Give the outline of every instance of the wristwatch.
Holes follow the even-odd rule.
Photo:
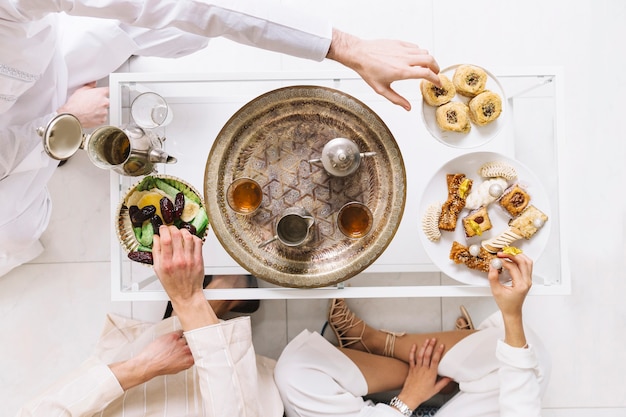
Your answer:
[[[412,415],[413,411],[402,401],[396,396],[392,398],[389,405],[395,408],[403,414],[404,416],[409,417]]]

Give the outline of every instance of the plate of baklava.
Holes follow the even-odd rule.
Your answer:
[[[550,232],[550,209],[548,196],[540,180],[524,164],[495,152],[473,152],[452,159],[436,172],[426,186],[420,205],[421,227],[420,236],[427,253],[435,265],[448,276],[462,283],[476,285],[488,285],[487,274],[491,265],[497,268],[497,251],[523,252],[536,261],[546,246]]]
[[[470,64],[459,64],[447,68],[438,73],[442,86],[438,86],[427,80],[421,80],[420,89],[422,96],[422,114],[424,122],[431,135],[441,142],[449,146],[459,148],[474,148],[488,143],[500,132],[506,121],[507,109],[505,93],[498,79],[487,70],[479,66]]]

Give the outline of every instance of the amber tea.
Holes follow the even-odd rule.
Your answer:
[[[373,223],[373,217],[371,212],[368,207],[361,203],[355,202],[351,202],[343,206],[340,210],[337,217],[337,223],[341,232],[348,237],[353,238],[363,238],[370,230]]]
[[[256,211],[260,206],[263,198],[263,194],[260,185],[254,180],[247,178],[239,178],[232,183],[228,188],[227,193],[227,201],[232,210],[241,214],[250,214]]]

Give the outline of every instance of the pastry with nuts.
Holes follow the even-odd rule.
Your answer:
[[[448,191],[448,197],[442,206],[438,224],[440,230],[454,231],[456,226],[459,215],[465,206],[466,198],[470,191],[472,186],[473,180],[465,176],[465,174],[459,173],[455,174],[447,174],[446,180]]]
[[[530,201],[530,196],[519,184],[514,184],[506,190],[499,200],[500,206],[513,218],[517,217],[528,205]]]
[[[439,74],[439,78],[441,83],[441,88],[428,80],[422,80],[420,84],[420,89],[425,102],[429,105],[436,107],[450,102],[456,96],[456,90],[451,80],[445,74]]]
[[[491,91],[484,91],[469,101],[468,105],[470,118],[472,122],[479,126],[484,126],[489,124],[496,120],[500,115],[502,111],[502,101],[499,95]]]
[[[485,90],[487,79],[487,74],[485,70],[477,66],[464,64],[457,67],[453,76],[453,83],[456,89],[457,93],[467,97],[474,97],[481,93]]]
[[[464,103],[454,101],[456,102],[450,102],[436,108],[435,115],[436,121],[438,125],[442,130],[463,133],[468,133],[471,129],[471,125],[468,106]]]
[[[480,236],[486,231],[492,229],[492,224],[486,207],[484,206],[477,209],[470,211],[470,213],[462,219],[462,222],[464,229],[466,237],[469,238],[476,236]]]
[[[530,239],[545,223],[548,220],[548,216],[533,205],[529,205],[522,211],[520,215],[510,221],[508,226],[517,230],[524,239]]]

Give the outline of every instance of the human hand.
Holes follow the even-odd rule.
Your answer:
[[[147,346],[134,358],[137,364],[144,367],[146,374],[153,378],[157,376],[175,374],[192,366],[194,362],[190,349],[184,337],[182,331],[176,331],[158,337]]]
[[[412,409],[416,408],[422,403],[429,399],[447,386],[451,379],[446,377],[438,379],[438,366],[444,350],[444,344],[435,347],[436,339],[432,338],[425,341],[418,351],[415,343],[412,347],[409,354],[409,371],[403,387],[401,391],[398,395],[399,399]]]
[[[182,331],[176,331],[164,335],[157,338],[147,346],[136,356],[126,361],[109,365],[110,369],[118,380],[121,386],[125,391],[142,383],[144,383],[157,376],[175,374],[192,366],[194,362],[193,357],[184,337]]]
[[[202,240],[185,229],[178,229],[176,226],[164,226],[159,227],[159,234],[155,234],[153,245],[153,261],[154,269],[166,292],[173,303],[185,303],[203,292],[202,284],[204,275],[204,266],[202,254]]]
[[[521,316],[522,309],[524,301],[532,285],[532,271],[533,261],[524,254],[511,255],[498,252],[498,258],[505,258],[502,263],[504,268],[509,272],[512,280],[510,285],[504,285],[499,280],[499,274],[498,270],[490,266],[488,277],[492,293],[496,302],[504,317],[515,316]]]
[[[412,43],[396,40],[381,39],[377,40],[364,40],[335,29],[327,58],[332,59],[356,71],[363,79],[369,85],[379,94],[385,97],[393,103],[399,105],[407,110],[412,109],[409,101],[397,93],[391,86],[394,81],[412,79],[426,79],[439,86],[440,82],[438,75],[439,67],[435,59],[424,49]]]
[[[155,234],[153,244],[153,263],[155,271],[169,297],[183,328],[187,331],[220,322],[204,296],[202,285],[204,274],[204,264],[202,254],[202,240],[185,229],[179,229],[174,226],[168,226],[162,225],[159,229],[159,235]]]
[[[76,90],[68,99],[66,103],[57,110],[57,113],[69,113],[77,117],[80,122],[82,127],[89,128],[102,125],[107,122],[109,105],[109,87],[96,88],[96,82],[92,82]]]

